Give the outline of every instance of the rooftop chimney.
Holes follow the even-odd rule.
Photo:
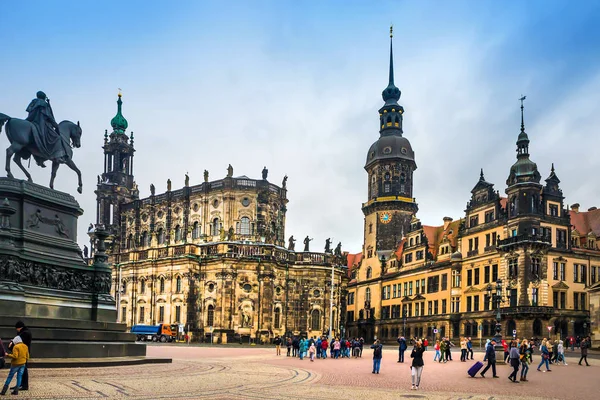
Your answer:
[[[592,207],[591,207],[587,210],[589,211],[593,211],[597,209],[598,208],[594,206]]]
[[[453,220],[451,217],[445,217],[443,218],[444,224],[444,230],[448,230],[447,229],[449,225]]]
[[[571,210],[575,212],[576,213],[580,212],[579,211],[580,204],[578,203],[576,203],[571,205]]]

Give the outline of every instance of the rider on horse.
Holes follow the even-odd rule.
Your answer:
[[[51,106],[44,92],[38,91],[35,99],[32,100],[26,110],[29,114],[26,120],[30,122],[35,126],[37,131],[34,131],[34,140],[38,150],[42,156],[33,155],[39,166],[45,167],[43,159],[60,160],[66,156],[67,152],[65,146],[70,146],[64,140],[60,134],[58,125],[55,120]]]

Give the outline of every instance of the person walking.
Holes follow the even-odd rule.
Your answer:
[[[292,343],[292,356],[297,358],[298,354],[300,343],[299,339],[296,337],[294,337]]]
[[[480,374],[483,378],[485,378],[485,374],[489,369],[491,366],[493,374],[493,378],[499,378],[499,377],[496,373],[496,357],[495,348],[496,342],[492,339],[491,341],[486,348],[486,359],[488,364]]]
[[[540,367],[544,364],[545,364],[547,373],[548,372],[552,372],[551,371],[549,367],[549,356],[548,343],[546,339],[545,338],[542,342],[540,349],[541,353],[541,359],[540,363],[537,368],[537,371],[541,371]]]
[[[531,347],[526,339],[524,339],[521,344],[519,351],[521,364],[521,368],[520,381],[527,382],[527,375],[531,361]]]
[[[327,350],[329,346],[329,345],[328,341],[326,337],[324,337],[321,342],[321,355],[322,359],[326,359],[327,357]]]
[[[474,358],[473,345],[471,337],[469,337],[467,343],[467,349],[468,351],[467,360],[469,357],[470,354],[470,359],[473,360]]]
[[[322,346],[322,337],[319,337],[315,343],[316,353],[316,357],[317,359],[321,358],[321,353],[322,349],[321,344]]]
[[[286,344],[287,352],[286,356],[289,357],[291,356],[292,342],[292,340],[289,336],[286,341]]]
[[[447,344],[444,338],[442,340],[440,343],[440,349],[441,355],[439,360],[440,364],[441,362],[446,363],[447,361],[447,351],[446,353],[447,348]]]
[[[275,344],[276,350],[276,355],[279,356],[281,355],[281,349],[282,339],[281,339],[278,334],[275,338],[273,343]]]
[[[508,362],[509,354],[509,347],[507,342],[505,341],[507,340],[502,339],[501,342],[504,352],[504,362],[506,363]]]
[[[450,340],[448,337],[445,340],[446,344],[445,357],[445,361],[452,361],[451,348],[452,347],[454,347],[454,345]]]
[[[436,340],[436,342],[434,346],[435,354],[433,361],[435,362],[436,361],[440,362],[441,360],[440,345],[440,341],[438,340]]]
[[[562,340],[559,340],[558,347],[557,345],[557,349],[558,357],[557,355],[556,365],[560,365],[561,361],[563,364],[563,365],[567,365],[564,353],[564,345]]]
[[[383,347],[379,340],[376,340],[372,346],[371,344],[371,349],[373,349],[373,369],[372,373],[375,374],[379,374],[382,356],[382,347]]]
[[[513,340],[510,344],[509,356],[510,364],[513,368],[513,372],[509,375],[508,379],[515,383],[519,383],[519,380],[517,380],[517,374],[521,363],[520,358],[520,352],[517,346],[517,342]]]
[[[17,375],[17,379],[16,386],[12,388],[11,395],[18,395],[19,390],[23,383],[22,379],[26,368],[25,365],[29,357],[28,347],[24,344],[22,339],[20,336],[16,336],[12,342],[12,353],[6,354],[11,360],[11,367],[4,385],[0,394],[0,395],[4,396],[8,390],[11,382],[15,374]]]
[[[27,347],[29,356],[31,352],[32,334],[22,321],[19,320],[15,325],[16,330],[23,343]],[[25,363],[24,372],[23,371],[20,387],[16,387],[21,391],[25,391],[29,390],[29,388],[28,359]],[[9,350],[13,344],[14,343],[9,343]],[[10,389],[16,389],[14,387]]]
[[[466,338],[462,337],[460,340],[461,354],[460,361],[462,362],[466,362],[467,352],[467,342]]]
[[[308,349],[308,340],[304,338],[303,337],[300,341],[299,346],[299,357],[302,361],[305,356]]]
[[[336,359],[338,359],[340,355],[341,344],[339,338],[336,338],[334,343],[333,344],[332,348],[333,350],[333,357]]]
[[[314,342],[310,345],[309,349],[309,353],[310,361],[313,362],[314,362],[315,355],[316,351],[316,347]]]
[[[401,337],[398,337],[397,341],[399,345],[399,356],[398,363],[403,363],[404,361],[404,354],[407,348],[407,345],[406,340],[403,336],[399,336]]]
[[[423,356],[425,349],[421,341],[417,340],[413,349],[411,353],[412,362],[411,366],[412,390],[418,390],[419,388],[424,365]]]
[[[578,364],[581,365],[582,361],[585,360],[586,366],[590,366],[587,359],[588,351],[589,344],[587,338],[584,338],[584,339],[580,341],[579,345],[581,353],[581,357]]]

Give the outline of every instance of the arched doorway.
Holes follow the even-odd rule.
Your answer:
[[[508,320],[506,324],[506,336],[508,337],[512,337],[513,335],[513,331],[517,330],[516,329],[516,323],[515,321],[511,319],[512,320]],[[517,334],[518,336],[518,331]]]
[[[542,321],[538,318],[536,318],[533,322],[533,335],[536,336],[541,336],[542,334]]]

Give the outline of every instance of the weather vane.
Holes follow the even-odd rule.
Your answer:
[[[521,107],[523,107],[523,103],[526,98],[526,96],[522,95],[523,96],[519,99],[521,102]]]
[[[121,96],[122,94],[122,89],[120,88],[118,88],[118,95]]]

